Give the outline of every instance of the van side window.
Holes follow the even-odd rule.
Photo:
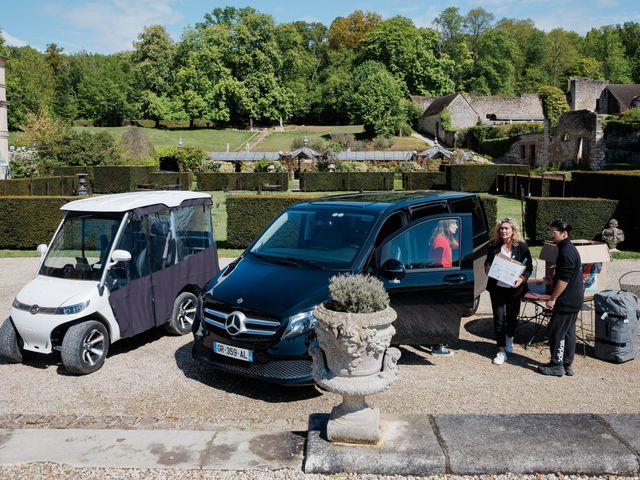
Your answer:
[[[213,244],[212,225],[210,210],[208,206],[193,206],[174,209],[174,218],[177,241],[178,259],[181,260],[195,254],[208,248]]]
[[[416,207],[411,210],[411,222],[423,218],[434,215],[437,215],[450,212],[449,211],[445,203],[438,203],[422,206]]]
[[[404,226],[404,218],[402,213],[398,212],[389,217],[385,222],[381,228],[376,238],[375,246],[379,246],[382,242],[392,234]]]
[[[447,218],[445,219],[433,220],[422,222],[411,228],[391,241],[383,245],[381,249],[379,266],[383,264],[390,259],[395,259],[401,262],[407,271],[420,269],[443,268],[456,268],[460,266],[460,218]]]
[[[456,200],[450,202],[451,211],[454,213],[472,213],[472,218],[474,247],[485,240],[482,238],[487,235],[487,226],[485,222],[485,218],[482,206],[478,198],[474,196]]]

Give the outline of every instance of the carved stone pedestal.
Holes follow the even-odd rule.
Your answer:
[[[388,347],[395,330],[391,324],[396,318],[395,310],[388,308],[384,311],[370,314],[359,314],[334,312],[319,306],[313,313],[318,322],[316,328],[317,344],[310,347],[309,351],[313,359],[313,376],[318,385],[331,392],[342,395],[343,399],[342,403],[333,408],[326,428],[328,441],[336,442],[366,444],[376,444],[381,441],[383,433],[380,424],[380,411],[367,405],[365,397],[388,389],[396,379],[398,370],[397,362],[400,357],[400,350]]]

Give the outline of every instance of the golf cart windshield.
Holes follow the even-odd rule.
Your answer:
[[[99,281],[101,278],[114,237],[123,218],[123,213],[101,213],[69,212],[66,216],[61,227],[52,242],[48,250],[39,272],[42,275],[60,278]]]
[[[314,268],[341,269],[349,269],[363,246],[375,222],[375,216],[335,208],[308,210],[297,209],[284,212],[265,232],[256,242],[249,252],[264,260]]]

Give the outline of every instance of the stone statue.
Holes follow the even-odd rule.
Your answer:
[[[621,242],[625,239],[623,230],[618,227],[618,221],[612,218],[609,222],[608,227],[602,231],[602,237],[609,247],[610,251],[617,251],[617,244]]]

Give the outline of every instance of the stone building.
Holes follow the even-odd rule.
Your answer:
[[[587,78],[571,78],[569,82],[568,103],[572,111],[583,110],[588,110],[602,114],[618,114],[624,112],[633,107],[640,108],[640,84],[630,84],[626,85],[618,84],[611,84],[606,80],[594,80]]]
[[[512,145],[509,151],[501,160],[511,163],[527,163],[533,167],[548,163],[554,163],[559,164],[566,168],[573,168],[599,170],[604,166],[606,158],[606,151],[603,128],[601,122],[601,116],[593,111],[583,110],[563,113],[557,127],[551,127],[549,122],[545,122],[545,128],[543,133],[535,133],[523,135]]]
[[[544,117],[541,102],[536,94],[526,94],[519,97],[479,96],[468,96],[461,93],[457,93],[441,97],[411,97],[412,102],[425,109],[418,123],[418,129],[439,139],[446,145],[455,146],[457,137],[452,132],[478,125],[506,124],[524,122],[544,122]],[[445,109],[449,112],[450,123],[447,127],[447,133],[442,126],[442,116]]]
[[[8,143],[8,128],[7,111],[8,103],[6,99],[5,67],[6,57],[0,56],[0,179],[5,179],[8,171],[9,158]]]

